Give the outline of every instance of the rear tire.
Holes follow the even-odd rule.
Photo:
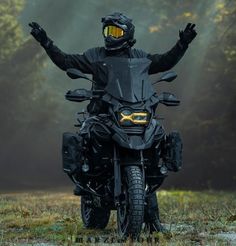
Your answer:
[[[107,225],[109,221],[110,215],[110,209],[103,208],[99,207],[95,207],[87,202],[90,201],[90,200],[88,196],[81,196],[81,215],[84,226],[89,229],[104,229]]]
[[[124,179],[122,182],[122,193],[121,198],[120,205],[117,209],[117,213],[118,233],[121,238],[127,238],[129,235],[132,239],[136,239],[139,236],[142,229],[142,225],[144,220],[144,204],[145,200],[144,195],[144,185],[143,180],[142,173],[141,169],[137,166],[127,166],[124,170]]]

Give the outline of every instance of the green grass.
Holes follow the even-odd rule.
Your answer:
[[[56,245],[74,245],[77,236],[82,237],[100,235],[116,236],[116,216],[113,212],[106,230],[90,230],[84,229],[82,223],[80,215],[80,199],[67,192],[62,193],[54,192],[35,192],[33,193],[26,193],[4,194],[0,195],[0,245],[10,245],[14,243],[24,245],[28,243],[34,244],[34,242],[54,243]],[[232,245],[235,243],[218,238],[216,234],[224,232],[232,232],[236,233],[236,194],[228,192],[212,192],[208,191],[204,192],[180,191],[161,191],[158,195],[161,217],[167,228],[170,232],[165,235],[156,233],[154,236],[158,239],[161,245]],[[148,235],[142,234],[142,238]]]

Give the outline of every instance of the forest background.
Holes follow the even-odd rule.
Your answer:
[[[79,88],[89,88],[90,84],[83,80],[79,81],[72,81],[49,60],[41,46],[30,36],[29,22],[36,21],[46,30],[50,38],[66,53],[82,53],[89,48],[103,45],[103,40],[101,32],[101,17],[115,11],[120,11],[132,18],[136,27],[135,34],[137,41],[136,47],[144,50],[149,53],[163,53],[169,50],[178,40],[178,32],[189,22],[195,23],[198,34],[195,40],[190,45],[184,57],[173,70],[179,75],[173,83],[156,86],[158,93],[165,91],[174,92],[181,101],[181,106],[173,108],[167,108],[160,106],[157,113],[165,118],[164,124],[167,131],[178,129],[181,133],[184,143],[184,165],[181,172],[172,174],[166,181],[164,187],[168,188],[172,187],[190,189],[235,189],[236,175],[235,155],[236,151],[236,65],[236,1],[232,0],[132,0],[126,1],[98,0],[73,0],[69,1],[63,0],[0,0],[0,113],[1,117],[0,134],[0,191],[13,190],[54,188],[72,185],[62,170],[61,151],[62,132],[72,131],[76,113],[86,106],[68,102],[63,98],[68,89]],[[161,75],[152,76],[153,81]]]

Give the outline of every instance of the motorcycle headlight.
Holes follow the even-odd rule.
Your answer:
[[[120,112],[119,113],[119,120],[120,124],[125,126],[136,125],[147,125],[149,121],[149,113],[147,112],[133,112],[130,110],[124,110]]]

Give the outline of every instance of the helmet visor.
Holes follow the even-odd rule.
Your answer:
[[[106,37],[110,35],[111,36],[115,38],[119,38],[123,36],[124,36],[124,30],[116,26],[112,25],[109,25],[105,27],[103,31],[104,36]]]

